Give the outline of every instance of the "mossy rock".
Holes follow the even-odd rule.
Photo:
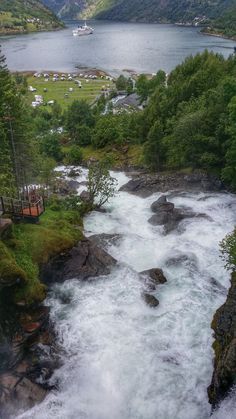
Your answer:
[[[16,305],[31,306],[29,305],[37,304],[43,302],[46,297],[46,293],[47,289],[45,285],[43,284],[38,280],[33,280],[35,281],[28,281],[27,285],[22,287],[16,287],[13,293],[13,300]]]
[[[14,260],[10,258],[6,258],[2,260],[1,259],[0,270],[0,288],[6,287],[7,286],[11,286],[15,284],[19,284],[26,283],[27,279],[26,274],[14,261]]]

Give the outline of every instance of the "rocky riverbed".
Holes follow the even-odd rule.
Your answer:
[[[212,331],[210,325],[215,312],[225,301],[230,279],[219,256],[219,241],[234,227],[236,202],[234,195],[218,191],[219,183],[212,192],[208,183],[206,191],[202,191],[201,178],[194,182],[194,187],[185,188],[178,178],[171,182],[162,180],[162,188],[157,180],[149,186],[145,183],[135,191],[126,192],[130,179],[122,173],[116,173],[121,190],[106,206],[106,213],[92,212],[85,220],[85,232],[87,237],[72,250],[59,255],[42,269],[42,277],[51,288],[45,305],[51,307],[50,320],[54,326],[59,354],[57,368],[46,380],[48,387],[42,397],[42,403],[25,411],[25,407],[16,410],[12,417],[41,419],[50,418],[128,419],[135,417],[146,419],[157,417],[161,419],[209,419],[212,409],[208,401],[207,391],[213,371]],[[225,378],[222,368],[222,359],[229,359],[228,366],[232,365],[234,341],[233,326],[229,320],[231,311],[224,307],[217,312],[213,325],[220,346],[210,389],[210,399],[214,406],[228,393],[219,381]],[[219,408],[212,417],[222,419]],[[80,183],[76,189],[80,193],[85,186]],[[232,357],[224,357],[230,347]],[[232,375],[228,374],[227,383],[232,383]],[[226,332],[230,339],[226,341],[222,335]],[[233,287],[229,294],[232,302]],[[79,182],[83,182],[83,172],[82,179],[74,178]],[[229,419],[233,416],[226,415],[223,419]],[[155,223],[149,221],[155,215]]]

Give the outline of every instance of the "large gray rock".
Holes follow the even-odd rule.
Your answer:
[[[48,264],[44,266],[41,272],[41,276],[44,281],[48,283],[57,281],[58,282],[73,278],[77,278],[83,280],[87,279],[90,277],[94,277],[102,275],[107,275],[111,272],[111,267],[116,264],[116,260],[105,251],[99,247],[89,239],[85,239],[80,241],[77,245],[69,251],[62,254],[52,259]]]
[[[166,234],[172,231],[177,228],[180,222],[184,219],[197,217],[201,217],[208,218],[207,214],[197,213],[184,209],[175,208],[174,204],[168,201],[166,196],[162,195],[158,200],[152,203],[151,208],[155,214],[150,217],[148,221],[151,224],[155,226],[162,225],[164,226],[164,231]]]
[[[181,191],[217,191],[222,189],[223,185],[221,181],[216,177],[203,172],[195,172],[187,175],[181,172],[165,173],[161,173],[147,174],[141,173],[137,175],[126,184],[121,186],[120,190],[128,192],[145,198],[157,192],[166,192],[170,190]]]
[[[226,301],[215,313],[211,326],[215,333],[215,341],[213,344],[213,348],[215,352],[214,369],[211,384],[208,389],[209,400],[213,407],[217,406],[228,394],[232,388],[232,387],[236,385],[236,273],[234,272],[231,279],[231,284]]]
[[[163,273],[162,269],[156,268],[154,268],[140,272],[140,275],[144,275],[150,278],[151,282],[156,285],[161,284],[163,284],[168,281],[167,280]]]
[[[156,213],[157,212],[161,211],[162,212],[172,212],[174,208],[174,204],[170,202],[167,201],[167,197],[164,195],[162,195],[159,199],[151,204],[151,210]]]
[[[89,240],[83,240],[75,247],[70,251],[70,257],[64,267],[64,275],[66,279],[77,277],[81,279],[86,279],[90,277],[98,276],[103,275],[109,275],[111,266],[114,266],[116,262],[115,259],[102,249],[97,246]]]
[[[166,233],[172,231],[184,217],[184,215],[179,209],[175,209],[174,204],[170,202],[168,202],[166,197],[167,196],[163,195],[156,201],[152,203],[151,208],[154,213],[155,211],[155,214],[147,221],[151,224],[155,226],[160,225],[164,225],[165,227],[165,231]]]
[[[159,302],[157,298],[153,295],[149,294],[145,292],[142,295],[143,298],[147,305],[148,305],[153,308],[157,307],[159,304]]]
[[[98,234],[90,236],[89,239],[91,241],[97,245],[97,246],[101,247],[105,250],[111,245],[115,245],[119,244],[122,238],[122,235],[120,234],[113,234],[101,233],[103,234]]]

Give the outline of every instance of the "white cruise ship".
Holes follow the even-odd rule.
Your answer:
[[[81,36],[93,34],[94,30],[94,29],[88,26],[87,27],[86,21],[83,26],[78,26],[78,28],[74,30],[73,31],[73,35],[76,36]]]

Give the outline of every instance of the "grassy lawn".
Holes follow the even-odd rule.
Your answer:
[[[81,81],[81,88],[73,81],[64,80],[64,81],[59,80],[54,82],[51,75],[48,81],[45,81],[44,77],[38,78],[32,76],[32,74],[27,76],[28,85],[38,90],[35,92],[28,92],[29,105],[34,99],[34,95],[43,95],[44,104],[52,100],[56,101],[64,109],[69,105],[75,100],[85,100],[90,103],[93,103],[97,97],[101,94],[103,88],[114,89],[114,83],[101,78],[95,79],[86,79],[89,81],[86,82],[85,78],[81,78],[77,77],[75,79]],[[73,90],[71,93],[69,90],[71,87]],[[44,92],[44,89],[47,89],[47,92]],[[68,96],[64,97],[66,93]]]

